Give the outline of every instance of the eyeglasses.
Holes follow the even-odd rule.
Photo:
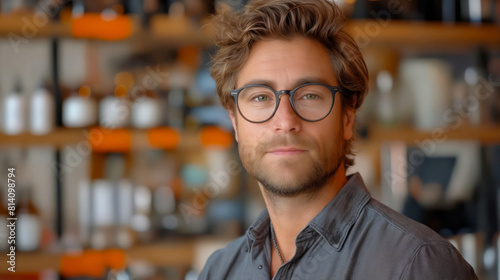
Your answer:
[[[297,87],[292,90],[284,90],[276,91],[272,88],[264,85],[249,85],[229,91],[235,100],[238,109],[243,118],[252,123],[262,123],[267,121],[274,116],[280,103],[280,96],[284,94],[290,95],[289,100],[294,111],[300,118],[306,121],[313,122],[319,121],[328,116],[333,107],[336,93],[340,91],[340,87],[327,85],[320,83],[307,83]]]

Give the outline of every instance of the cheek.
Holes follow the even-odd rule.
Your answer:
[[[258,128],[247,122],[243,119],[239,118],[241,119],[238,119],[238,124],[236,127],[235,132],[235,136],[237,140],[240,145],[251,146],[258,144]]]
[[[319,147],[320,149],[321,156],[333,155],[336,151],[339,139],[339,138],[332,130],[332,133],[330,133],[323,137],[321,143]]]
[[[335,155],[344,140],[342,134],[342,123],[336,115],[334,118],[329,118],[325,119],[326,122],[320,124],[315,130],[315,138],[318,146],[318,150],[319,156]]]

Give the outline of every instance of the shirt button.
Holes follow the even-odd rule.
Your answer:
[[[264,266],[260,265],[259,264],[258,269],[262,269],[263,267]]]
[[[248,248],[246,246],[244,250],[246,252],[248,252]]]

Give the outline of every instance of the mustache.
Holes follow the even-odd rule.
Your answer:
[[[314,147],[314,141],[310,138],[302,136],[291,134],[287,134],[285,135],[275,136],[271,138],[266,139],[262,141],[257,145],[256,150],[257,154],[264,154],[270,150],[277,149],[275,148],[286,146],[291,146],[296,147],[300,149],[306,150],[310,150],[310,147]]]

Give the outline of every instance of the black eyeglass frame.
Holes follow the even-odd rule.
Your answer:
[[[275,114],[279,106],[280,102],[280,96],[284,94],[288,94],[290,103],[294,112],[296,113],[298,117],[305,121],[310,122],[315,122],[320,121],[327,117],[330,114],[335,103],[335,97],[336,93],[341,91],[341,87],[328,85],[321,83],[306,83],[299,86],[292,90],[283,90],[277,91],[270,87],[265,85],[255,84],[247,85],[240,88],[236,89],[230,91],[231,96],[233,96],[237,108],[241,116],[246,120],[252,123],[262,123],[266,122],[272,118]],[[310,85],[320,85],[325,87],[329,89],[332,94],[332,103],[329,109],[327,114],[323,117],[319,119],[313,120],[306,119],[299,114],[296,109],[293,99],[295,92],[301,88]],[[255,86],[264,87],[270,89],[274,93],[277,100],[276,105],[272,114],[266,119],[262,121],[253,121],[244,116],[239,107],[238,102],[238,97],[240,92],[246,88]]]

